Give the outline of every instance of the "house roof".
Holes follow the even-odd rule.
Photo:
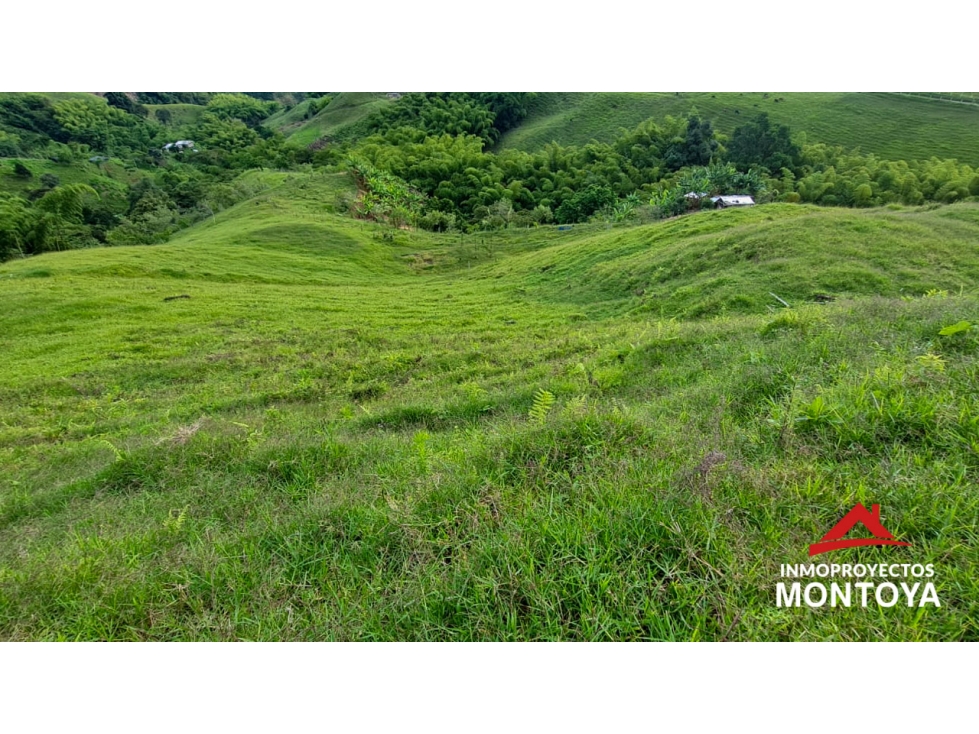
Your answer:
[[[711,201],[715,203],[719,201],[724,204],[729,206],[744,205],[753,205],[755,202],[751,196],[743,195],[726,195],[724,196],[717,196],[711,197]]]

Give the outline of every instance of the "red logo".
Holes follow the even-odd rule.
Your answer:
[[[880,504],[872,504],[872,510],[868,511],[862,504],[858,503],[818,542],[809,546],[809,557],[833,550],[852,547],[880,545],[910,546],[910,543],[895,540],[893,535],[882,524],[880,520]],[[875,537],[871,538],[843,540],[843,537],[858,523],[862,523]]]

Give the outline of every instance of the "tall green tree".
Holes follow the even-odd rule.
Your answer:
[[[80,237],[85,240],[90,240],[90,233],[81,226],[83,219],[86,198],[98,198],[98,194],[90,185],[76,183],[57,187],[49,191],[36,203],[34,208],[38,216],[44,221],[45,233],[45,244],[43,249],[54,249],[59,250],[79,246],[76,239],[72,245],[72,237]]]
[[[27,239],[31,226],[31,211],[27,202],[21,198],[0,199],[0,262],[18,254],[25,254],[27,250]]]
[[[718,143],[714,137],[712,123],[693,114],[688,120],[684,137],[671,143],[664,152],[664,160],[669,169],[675,171],[688,166],[705,166],[710,163],[711,159],[718,147]]]
[[[728,147],[728,159],[741,170],[747,170],[755,166],[760,166],[776,174],[783,168],[794,170],[799,166],[800,150],[792,141],[789,127],[780,124],[772,125],[766,113],[761,113],[755,120],[735,129]]]
[[[560,223],[570,223],[583,222],[597,212],[612,205],[616,199],[615,195],[611,188],[605,185],[590,185],[563,202],[554,213],[555,219]]]
[[[107,92],[105,96],[107,104],[130,114],[139,116],[144,118],[148,116],[148,111],[146,107],[134,100],[127,93],[113,92]]]
[[[60,124],[70,135],[72,139],[101,151],[106,151],[109,140],[110,119],[115,115],[122,115],[122,112],[93,97],[67,99],[55,104],[55,116]]]
[[[0,127],[15,129],[22,134],[26,132],[40,137],[45,140],[50,139],[66,143],[69,138],[68,132],[63,128],[56,117],[54,107],[46,97],[36,94],[5,94],[0,99]]]

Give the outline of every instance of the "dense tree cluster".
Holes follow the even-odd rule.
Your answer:
[[[206,95],[206,105],[197,123],[175,129],[146,118],[130,94],[108,93],[103,100],[89,95],[55,101],[38,94],[0,94],[0,157],[14,158],[11,166],[0,166],[29,187],[18,195],[0,194],[0,260],[15,254],[35,254],[43,251],[108,244],[150,244],[164,241],[173,233],[255,192],[234,180],[244,170],[263,167],[289,168],[311,160],[311,153],[260,126],[279,103],[237,94]],[[91,170],[89,184],[74,183],[62,185],[58,175],[33,173],[39,163],[69,166],[68,171]],[[194,140],[198,149],[166,153],[162,146],[179,138]]]
[[[735,129],[728,146],[727,159],[743,171],[758,165],[769,172],[776,172],[784,168],[793,169],[799,165],[800,149],[792,142],[789,128],[784,125],[771,125],[767,113],[761,113],[756,120]]]
[[[104,95],[107,103],[112,106],[134,115],[145,117],[149,116],[147,108],[128,94],[119,92],[109,92]]]
[[[591,204],[598,189],[611,191],[612,200],[626,197],[661,180],[670,171],[664,160],[667,151],[684,139],[687,122],[668,118],[662,126],[649,121],[610,144],[594,142],[583,146],[546,145],[543,150],[532,153],[510,150],[497,154],[485,151],[483,138],[467,135],[429,135],[415,128],[401,127],[364,139],[355,148],[356,154],[378,168],[389,171],[428,196],[430,209],[456,214],[460,220],[473,223],[481,219],[482,209],[502,199],[509,200],[516,211],[530,211],[540,206],[561,213],[558,221],[582,221],[596,211]]]
[[[487,145],[495,143],[503,133],[516,126],[526,115],[533,95],[525,93],[410,93],[405,95],[394,104],[372,114],[365,122],[365,128],[370,133],[382,133],[401,128],[409,128],[433,135],[466,135],[478,137]]]
[[[273,100],[264,101],[248,95],[240,94],[217,94],[210,99],[206,106],[206,113],[222,120],[229,121],[238,121],[253,129],[258,128],[262,122],[279,108],[279,104]]]
[[[139,103],[146,104],[191,104],[202,105],[207,104],[212,94],[203,92],[140,92],[136,94],[136,99]]]
[[[390,172],[427,197],[423,211],[451,214],[459,225],[467,228],[550,221],[565,223],[586,221],[597,214],[613,220],[638,209],[628,201],[648,201],[650,215],[672,216],[701,206],[708,199],[686,194],[748,194],[766,200],[774,199],[840,206],[873,206],[889,203],[918,204],[929,201],[952,202],[979,194],[979,171],[949,160],[889,161],[821,144],[798,146],[785,125],[771,125],[765,113],[737,128],[729,139],[716,136],[711,123],[694,113],[686,120],[647,121],[631,131],[623,131],[613,142],[564,147],[553,143],[534,153],[509,150],[496,154],[484,150],[486,139],[471,135],[429,134],[419,127],[400,126],[362,140],[355,149],[358,155],[378,168]],[[505,209],[513,213],[506,218],[488,213]]]
[[[707,120],[701,120],[697,115],[691,115],[687,123],[685,135],[670,142],[664,152],[664,162],[669,170],[674,171],[690,166],[705,166],[712,160],[719,146],[718,142],[715,138],[711,122]]]
[[[845,151],[842,147],[813,144],[802,148],[800,170],[795,174],[784,168],[777,184],[783,198],[824,205],[865,207],[894,203],[914,205],[929,202],[951,203],[979,195],[979,170],[953,160],[933,158],[922,161],[892,161],[880,159],[873,155]]]
[[[108,152],[129,158],[143,158],[154,144],[159,131],[158,127],[144,119],[139,110],[126,95],[112,96],[113,100],[120,105],[119,99],[125,99],[134,105],[132,112],[93,96],[80,96],[54,102],[43,96],[32,94],[5,94],[0,97],[0,148],[3,154],[10,157],[43,157],[60,162],[69,162],[88,152]]]
[[[647,216],[673,216],[704,204],[703,194],[743,193],[769,200],[861,207],[895,203],[954,202],[979,195],[979,171],[952,160],[890,161],[821,144],[797,145],[786,126],[772,124],[764,114],[737,127],[729,138],[715,133],[712,123],[695,112],[682,119],[649,120],[607,142],[576,146],[546,145],[540,150],[490,152],[489,147],[527,115],[532,94],[408,94],[348,130],[347,137],[314,151],[294,144],[261,124],[284,103],[272,93],[108,93],[102,98],[81,95],[58,98],[32,94],[0,94],[0,159],[0,174],[16,179],[18,195],[0,193],[0,257],[101,244],[151,244],[255,192],[238,175],[254,168],[292,169],[303,164],[351,171],[362,193],[349,207],[354,214],[401,226],[418,226],[437,231],[582,222],[597,217],[620,222],[644,211]],[[168,124],[169,110],[158,107],[152,120],[143,105],[201,104],[193,123]],[[289,99],[310,98],[309,108],[329,105],[330,97],[321,93],[292,93]],[[165,148],[178,139],[193,140],[193,147]],[[78,176],[79,166],[92,172],[87,180]]]

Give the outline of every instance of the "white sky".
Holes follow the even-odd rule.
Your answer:
[[[363,91],[917,91],[966,90],[975,86],[974,27],[961,12],[957,23],[946,13],[903,13],[896,4],[827,0],[816,6],[767,0],[738,4],[713,0],[665,4],[655,1],[583,3],[500,0],[490,3],[465,3],[451,0],[236,4],[203,0],[148,4],[103,0],[79,3],[56,0],[46,3],[7,3],[0,54],[0,91],[173,90],[299,91],[304,90]]]

